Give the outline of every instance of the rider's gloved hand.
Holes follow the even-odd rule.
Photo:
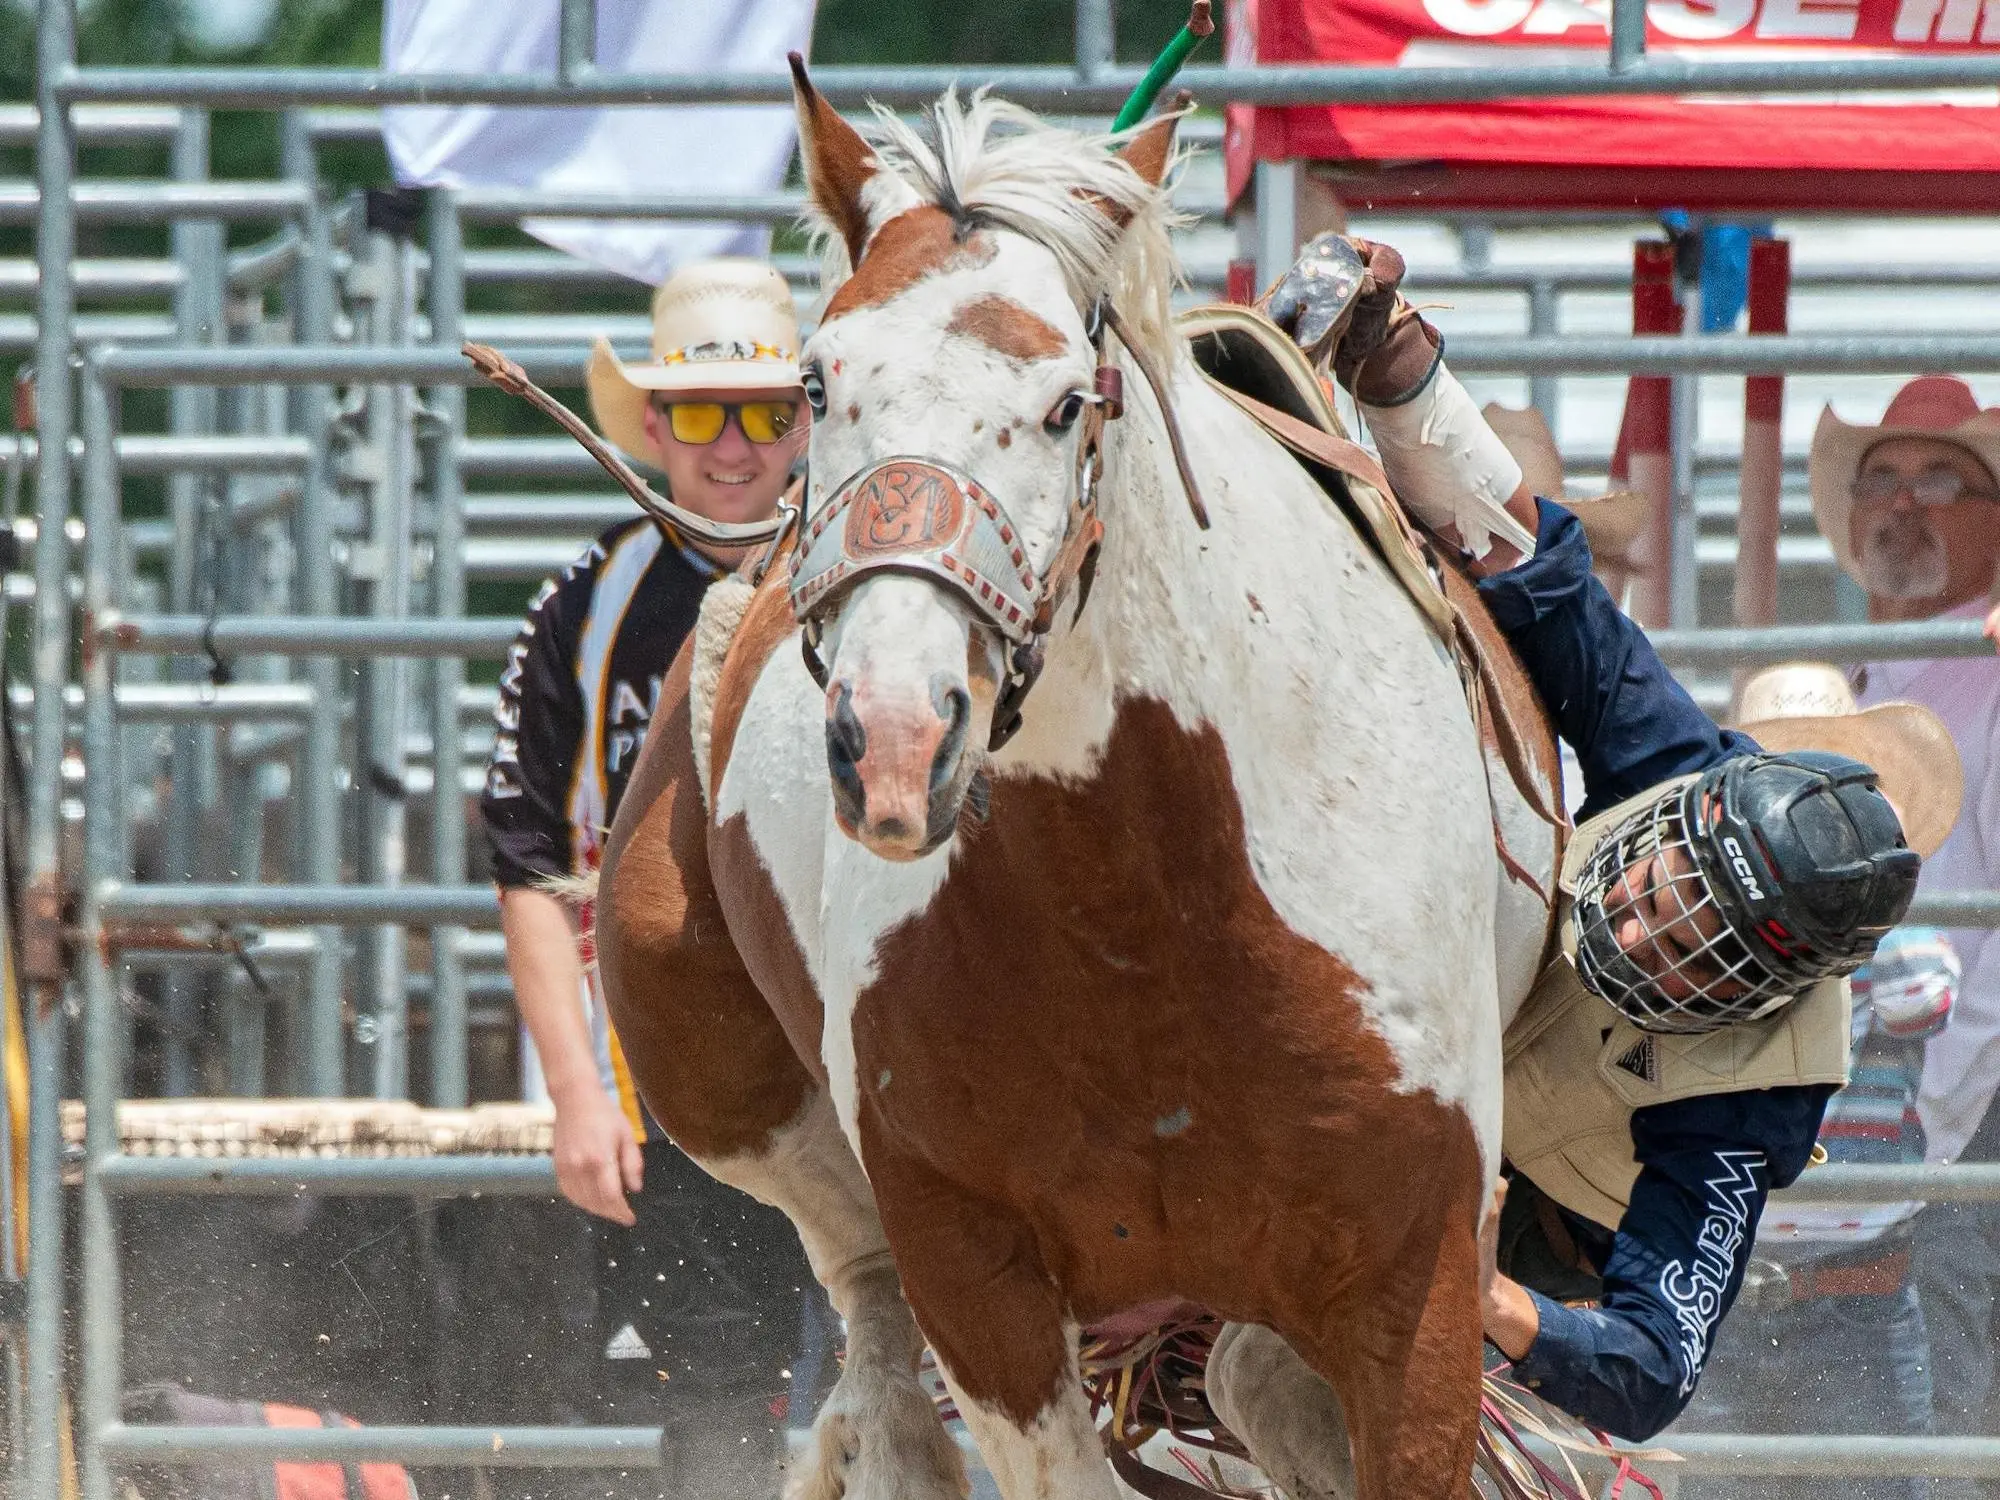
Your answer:
[[[1373,406],[1394,406],[1410,399],[1425,386],[1435,367],[1441,338],[1399,295],[1406,262],[1394,248],[1363,239],[1330,233],[1317,237],[1275,287],[1266,305],[1266,311],[1317,364],[1331,355],[1334,377],[1360,400]]]

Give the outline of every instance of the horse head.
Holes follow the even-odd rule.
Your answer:
[[[1162,331],[1172,267],[1164,189],[1177,116],[1160,119],[1120,144],[1054,128],[982,94],[963,105],[948,94],[915,129],[878,110],[878,128],[868,140],[827,105],[794,57],[795,92],[808,191],[836,271],[848,265],[801,357],[813,420],[810,495],[790,579],[809,664],[825,689],[827,758],[837,820],[847,834],[887,859],[919,859],[952,839],[975,772],[1013,729],[1065,599],[1081,602],[1102,530],[1093,505],[1103,423],[1120,408],[1120,375],[1107,354],[1106,310],[1113,297],[1130,297],[1124,320]]]

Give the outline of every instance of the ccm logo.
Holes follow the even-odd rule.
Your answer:
[[[1735,871],[1743,882],[1751,899],[1761,901],[1765,898],[1752,867],[1735,839],[1725,836],[1722,841],[1723,847]]]

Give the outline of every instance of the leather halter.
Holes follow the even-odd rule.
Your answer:
[[[823,690],[830,679],[819,649],[825,620],[848,590],[871,574],[898,572],[924,578],[965,602],[978,622],[992,628],[1005,643],[1006,669],[993,717],[988,749],[1001,748],[1020,729],[1022,704],[1045,664],[1045,640],[1073,587],[1077,593],[1074,620],[1084,609],[1104,528],[1096,507],[1104,425],[1124,412],[1122,371],[1108,357],[1109,337],[1114,331],[1132,352],[1166,416],[1175,456],[1198,524],[1208,525],[1161,379],[1130,340],[1107,298],[1094,307],[1087,332],[1098,357],[1084,411],[1072,500],[1062,541],[1039,576],[1003,501],[962,470],[934,459],[905,455],[878,460],[845,479],[803,526],[790,566],[789,589],[807,668]]]

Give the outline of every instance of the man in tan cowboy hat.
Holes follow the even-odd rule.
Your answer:
[[[1968,384],[1954,377],[1933,375],[1912,380],[1894,397],[1879,425],[1849,424],[1826,407],[1815,433],[1808,468],[1816,517],[1841,566],[1868,592],[1871,619],[1908,620],[1959,614],[1982,617],[1991,607],[2000,547],[2000,411],[1981,410]]]
[[[1815,433],[1808,471],[1816,517],[1842,567],[1867,593],[1871,619],[1976,619],[1991,610],[2000,554],[2000,412],[1984,410],[1964,380],[1934,374],[1912,380],[1895,395],[1879,424],[1850,424],[1827,408]],[[1979,657],[1871,664],[1856,674],[1864,705],[1897,698],[1927,705],[1948,725],[1963,763],[1966,793],[1959,820],[1922,872],[1924,893],[2000,888],[2000,659]],[[1996,1375],[1992,1315],[2000,1278],[2000,1214],[1988,1206],[1949,1204],[1930,1207],[1918,1222],[1914,1272],[1934,1342],[1939,1415],[1946,1434],[1986,1432]],[[1984,927],[1950,933],[1965,970],[1951,1028],[1928,1046],[1919,1101],[1931,1160],[2000,1160],[2000,1112],[1992,1107],[2000,1082],[2000,938]]]
[[[774,1374],[794,1362],[798,1317],[772,1316],[765,1297],[815,1285],[787,1221],[710,1180],[645,1120],[610,1028],[571,905],[546,887],[550,880],[594,871],[670,663],[695,622],[706,587],[734,567],[738,554],[693,543],[665,520],[642,514],[608,529],[537,595],[501,676],[496,740],[481,806],[493,851],[510,975],[556,1117],[553,1152],[559,1188],[570,1202],[610,1222],[598,1231],[602,1420],[655,1420],[660,1379],[672,1376],[679,1410],[699,1406],[702,1385],[715,1385],[721,1414],[687,1439],[723,1469],[702,1478],[716,1485],[738,1465],[745,1493],[767,1491],[774,1457],[762,1397]],[[690,264],[655,293],[652,359],[625,365],[600,338],[587,373],[594,418],[606,439],[665,476],[672,503],[706,521],[746,524],[772,516],[800,457],[808,419],[796,356],[799,340],[790,288],[769,265],[742,259]],[[692,1332],[666,1314],[686,1295],[664,1296],[654,1278],[705,1289]]]

